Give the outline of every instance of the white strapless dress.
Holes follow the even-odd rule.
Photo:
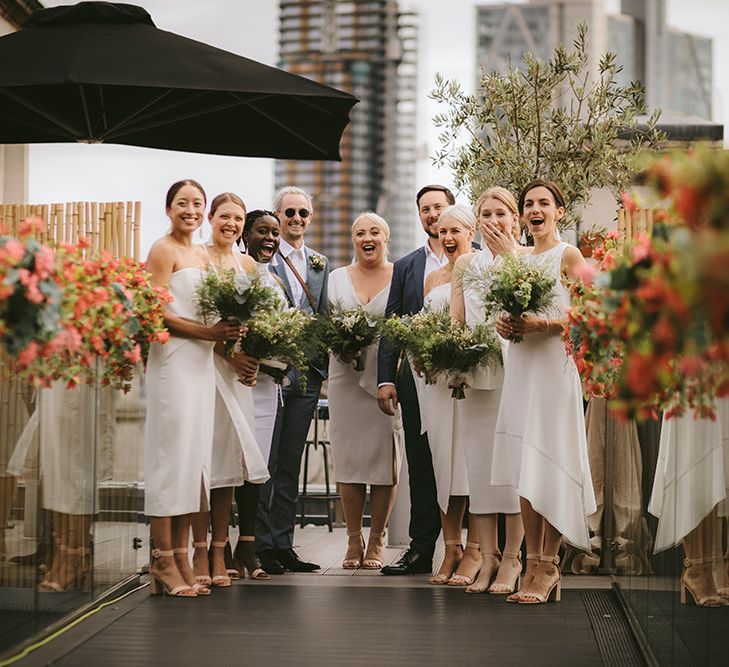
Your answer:
[[[213,342],[196,339],[171,336],[165,345],[155,343],[151,344],[146,373],[147,406],[144,436],[145,512],[147,516],[176,516],[209,509],[209,498],[215,405],[215,370],[213,358]],[[197,320],[195,293],[205,269],[198,268],[184,268],[172,273],[169,288],[173,300],[167,307],[168,312],[190,320]]]

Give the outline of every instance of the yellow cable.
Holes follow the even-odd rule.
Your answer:
[[[28,646],[19,653],[15,655],[0,661],[0,667],[6,667],[26,657],[35,650],[47,644],[69,630],[108,606],[116,603],[128,596],[146,587],[150,583],[145,583],[114,599],[101,604],[97,607],[87,612],[78,618],[38,642]]]

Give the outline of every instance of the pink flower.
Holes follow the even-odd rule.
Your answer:
[[[634,211],[638,209],[636,202],[630,194],[626,192],[621,192],[621,199],[623,208],[629,211]]]
[[[15,264],[21,261],[25,253],[25,247],[23,243],[13,238],[8,238],[3,247]]]
[[[48,248],[42,247],[36,252],[34,262],[35,266],[35,270],[41,279],[47,278],[51,275],[55,268],[55,254]]]
[[[587,285],[591,285],[595,276],[597,272],[596,266],[584,263],[577,266],[574,270],[576,277],[580,280]]]
[[[18,227],[18,235],[22,237],[26,237],[31,235],[35,232],[41,233],[45,227],[43,220],[39,218],[28,218],[23,220]]]
[[[35,341],[31,341],[18,355],[18,363],[22,366],[28,366],[37,358],[39,350],[39,344]]]
[[[139,344],[136,344],[132,350],[128,350],[124,352],[124,356],[132,363],[138,363],[141,359],[141,349]]]

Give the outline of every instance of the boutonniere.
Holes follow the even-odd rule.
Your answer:
[[[310,255],[308,262],[311,269],[318,272],[323,270],[325,266],[325,260],[323,256],[314,253]]]

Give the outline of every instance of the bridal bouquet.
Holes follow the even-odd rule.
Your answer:
[[[202,279],[196,293],[199,318],[208,325],[218,319],[234,321],[240,323],[248,322],[257,313],[279,308],[280,301],[274,290],[263,284],[258,274],[228,270],[220,272],[209,270]],[[227,340],[224,344],[224,353],[229,356],[233,354],[236,342]]]
[[[497,316],[501,311],[515,318],[519,318],[528,313],[537,314],[545,310],[553,301],[556,281],[545,269],[527,260],[525,256],[505,255],[502,261],[492,265],[483,273],[467,272],[463,279],[465,285],[471,286],[480,293],[487,315]],[[511,339],[516,343],[521,342],[524,338],[520,336]]]
[[[457,377],[476,367],[501,363],[501,348],[491,327],[485,323],[474,328],[452,322],[448,311],[444,310],[422,311],[414,316],[394,317],[386,321],[383,334],[390,344],[405,351],[410,358],[414,369],[424,375],[427,384],[434,384],[442,374]],[[465,383],[459,381],[453,388],[452,397],[461,399],[465,397],[464,389]]]
[[[245,353],[261,360],[261,365],[266,367],[266,373],[273,377],[277,384],[283,384],[288,368],[292,366],[303,372],[309,369],[305,351],[314,321],[314,317],[297,308],[287,310],[269,310],[257,312],[247,323],[247,331],[241,342],[241,346]]]
[[[365,309],[361,307],[346,309],[335,303],[330,308],[329,316],[319,317],[317,325],[317,337],[322,348],[330,351],[343,363],[352,365],[355,371],[364,371],[364,365],[363,352],[371,345],[377,341],[382,331],[384,318],[367,313]]]

